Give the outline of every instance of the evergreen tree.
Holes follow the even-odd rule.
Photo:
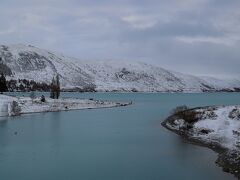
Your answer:
[[[3,73],[2,72],[0,79],[0,91],[1,93],[6,92],[8,91],[6,79]]]
[[[53,86],[55,82],[55,80],[53,76],[52,80],[50,94],[50,98],[55,99],[54,96],[54,90]]]
[[[60,85],[59,76],[58,74],[54,76],[52,80],[51,87],[50,98],[54,99],[58,99],[60,95]]]
[[[58,99],[60,95],[60,83],[59,76],[57,73],[56,80],[56,86],[57,84],[56,93],[56,98]]]

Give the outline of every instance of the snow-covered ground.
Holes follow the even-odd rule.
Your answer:
[[[46,102],[41,102],[41,98],[36,98],[32,100],[30,97],[13,97],[4,95],[0,95],[0,109],[4,110],[1,112],[0,110],[0,116],[12,115],[13,114],[14,115],[10,108],[13,101],[17,102],[17,105],[20,111],[19,114],[31,113],[44,112],[65,111],[74,110],[86,109],[103,108],[108,108],[112,107],[125,106],[131,104],[129,103],[118,102],[102,101],[98,100],[78,99],[71,98],[59,99],[54,99],[46,98]]]
[[[222,147],[232,150],[240,150],[240,106],[223,106],[219,107],[213,107],[215,108],[210,107],[195,109],[199,118],[196,122],[191,123],[187,122],[183,119],[176,119],[173,121],[166,124],[170,129],[183,131],[188,130],[187,134],[192,138],[201,140],[205,143],[213,144],[217,144]],[[192,127],[187,129],[187,126]]]
[[[240,105],[237,106],[230,106],[208,107],[199,108],[191,109],[176,111],[162,123],[163,126],[171,130],[185,138],[187,141],[199,144],[210,148],[219,153],[216,163],[223,168],[223,171],[232,173],[240,180]]]
[[[208,108],[203,108],[195,109],[199,117],[199,120],[193,123],[192,122],[190,128],[185,128],[190,125],[190,124],[183,119],[176,119],[173,121],[166,124],[170,129],[177,130],[183,130],[183,129],[188,131],[188,135],[192,138],[202,140],[204,143],[217,144],[222,147],[233,150],[240,150],[240,106],[222,106],[220,107]]]
[[[216,117],[212,118],[202,119],[195,123],[193,127],[195,132],[194,135],[195,138],[200,138],[205,141],[211,142],[215,142],[221,145],[222,147],[230,149],[236,149],[240,150],[240,106],[225,106],[227,107],[222,107],[218,108],[214,111],[213,112],[215,113]],[[209,131],[209,133],[208,134],[198,133],[204,129]]]

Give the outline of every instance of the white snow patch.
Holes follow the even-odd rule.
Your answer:
[[[0,116],[9,116],[13,113],[11,112],[7,112],[7,110],[9,111],[9,107],[8,109],[5,108],[11,103],[14,101],[16,101],[21,110],[20,114],[30,113],[45,112],[63,111],[76,110],[85,109],[104,108],[108,108],[112,107],[125,106],[131,104],[129,103],[125,103],[105,101],[94,100],[80,99],[69,98],[63,99],[54,99],[46,98],[46,102],[41,102],[40,98],[33,99],[33,100],[29,97],[21,97],[17,98],[8,96],[0,95],[0,111],[2,108],[2,114],[0,114]]]
[[[217,143],[226,148],[231,149],[238,149],[240,144],[240,137],[239,133],[237,136],[236,132],[240,133],[240,120],[229,118],[229,113],[234,109],[240,109],[240,107],[238,106],[228,106],[224,107],[221,107],[214,111],[217,116],[217,118],[211,119],[206,119],[200,120],[194,124],[194,128],[195,134],[194,132],[194,137],[203,139],[204,141]],[[199,133],[195,133],[198,132],[203,129],[207,130],[211,131],[207,134]]]

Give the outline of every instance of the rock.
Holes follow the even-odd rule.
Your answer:
[[[211,130],[203,129],[199,131],[203,134],[208,134],[212,131]]]
[[[237,120],[240,120],[240,110],[237,108],[233,109],[229,114],[229,118]]]

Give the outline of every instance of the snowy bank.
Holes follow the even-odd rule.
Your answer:
[[[219,157],[217,161],[217,164],[224,168],[222,170],[235,174],[240,179],[240,106],[216,106],[214,107],[205,107],[190,109],[175,110],[174,113],[163,122],[162,125],[180,135],[186,139],[190,142],[206,146],[214,150],[219,153]]]
[[[94,100],[82,99],[70,98],[54,99],[46,98],[46,102],[41,102],[40,98],[31,99],[30,97],[17,97],[19,98],[9,96],[1,95],[0,96],[0,116],[9,116],[13,115],[30,113],[47,112],[65,111],[74,110],[89,109],[102,108],[106,108],[124,106],[131,104],[131,103],[114,102],[106,101]]]
[[[18,99],[13,97],[4,95],[0,95],[0,117],[2,116],[6,116],[17,115],[19,111],[18,104],[17,106],[17,101]]]

